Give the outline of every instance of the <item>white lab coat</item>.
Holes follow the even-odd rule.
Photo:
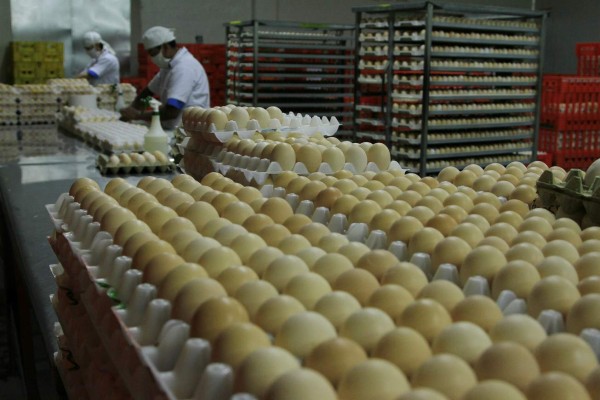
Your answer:
[[[111,54],[105,47],[102,51],[98,58],[91,61],[85,69],[88,74],[90,71],[98,76],[98,78],[94,78],[90,76],[89,80],[92,85],[105,84],[117,84],[120,82],[119,67],[119,62],[115,55]]]

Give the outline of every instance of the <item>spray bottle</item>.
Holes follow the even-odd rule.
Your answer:
[[[119,83],[115,85],[115,89],[117,92],[117,98],[115,106],[115,111],[118,112],[123,108],[125,108],[125,103],[123,93],[123,91]]]
[[[158,150],[165,154],[169,154],[169,138],[162,128],[160,120],[159,109],[161,103],[157,100],[153,98],[148,98],[145,100],[152,108],[152,118],[150,127],[144,138],[144,144],[143,146],[145,151],[151,152]]]

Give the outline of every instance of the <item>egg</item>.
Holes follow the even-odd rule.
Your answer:
[[[545,339],[535,350],[535,356],[542,372],[559,371],[568,374],[583,383],[587,377],[598,365],[598,361],[592,348],[582,339],[578,336],[567,333],[557,333]]]
[[[583,385],[575,379],[568,375],[561,372],[553,371],[541,375],[531,383],[525,392],[529,400],[558,400],[566,399],[591,400],[590,396]]]
[[[473,371],[466,362],[456,356],[449,354],[439,354],[432,357],[420,366],[413,376],[412,383],[413,387],[426,387],[434,389],[448,397],[451,400],[459,400],[467,392],[477,384],[477,379]],[[440,379],[443,375],[444,379]]]
[[[472,187],[474,182],[477,178],[478,176],[472,171],[465,169],[456,174],[456,175],[452,181],[453,185],[459,186],[463,185],[465,186]]]
[[[538,281],[532,289],[527,299],[528,308],[528,312],[532,317],[537,318],[542,311],[550,309],[555,310],[564,314],[567,314],[572,305],[581,297],[576,287],[570,282],[564,278],[557,276],[549,276]],[[556,296],[556,293],[561,293],[561,296]]]
[[[368,359],[352,367],[342,378],[338,387],[338,398],[346,400],[356,400],[368,398],[387,400],[393,400],[410,390],[410,386],[404,374],[390,362],[378,359]]]
[[[176,254],[168,253],[161,253],[163,254],[158,254],[150,259],[143,269],[143,275],[142,280],[155,286],[158,287],[167,275],[171,271],[180,265],[184,264],[185,260]]]
[[[566,324],[567,331],[574,334],[580,334],[583,329],[590,328],[600,329],[600,320],[597,318],[600,307],[600,294],[594,294],[588,294],[583,296],[574,303],[567,315]]]
[[[262,205],[260,209],[260,212],[272,218],[274,222],[282,224],[287,218],[294,214],[293,210],[287,201],[281,198],[273,197],[266,200]]]
[[[113,242],[123,247],[127,240],[135,234],[139,232],[151,232],[150,228],[144,222],[137,219],[132,219],[134,220],[129,220],[120,225],[113,236]]]
[[[455,322],[444,329],[440,333],[433,341],[431,348],[434,354],[446,353],[456,355],[465,361],[470,364],[474,364],[480,356],[492,343],[486,332],[478,326],[469,322]]]
[[[293,354],[302,358],[308,356],[315,347],[329,339],[336,337],[336,331],[333,325],[324,317],[320,314],[310,311],[306,311],[293,315],[284,322],[275,338],[275,345],[285,348]]]
[[[315,207],[326,207],[331,209],[335,203],[335,201],[344,194],[338,189],[334,187],[328,187],[328,188],[321,190],[314,199],[314,203]]]
[[[379,283],[373,275],[367,271],[357,268],[353,268],[341,273],[335,280],[332,286],[333,290],[339,290],[347,292],[354,296],[358,300],[360,304],[364,306],[367,302],[369,298],[376,289],[379,288]]]
[[[241,262],[245,264],[249,261],[250,257],[257,251],[262,248],[267,246],[266,242],[259,236],[252,233],[248,233],[237,237],[230,243],[230,248],[236,252],[240,258]]]
[[[312,220],[308,216],[301,214],[294,214],[286,219],[282,226],[287,228],[291,235],[292,234],[299,234],[303,227],[312,223]],[[281,239],[289,235],[289,234],[285,234]]]
[[[503,290],[509,290],[515,293],[518,298],[527,298],[533,287],[541,278],[540,274],[533,264],[523,260],[514,260],[508,262],[505,266],[496,273],[492,282],[492,297],[496,300]]]
[[[341,326],[340,331],[340,336],[350,339],[359,344],[365,351],[369,353],[373,351],[379,339],[394,328],[394,322],[387,314],[377,308],[365,307],[350,314]]]
[[[176,254],[174,249],[169,243],[162,240],[152,240],[144,243],[139,247],[133,256],[131,264],[133,268],[138,269],[142,271],[153,257],[159,254],[164,253]],[[134,235],[132,238],[136,236]]]
[[[204,338],[212,343],[216,340],[220,333],[233,324],[239,322],[248,322],[248,315],[243,305],[235,299],[231,297],[224,296],[208,299],[199,307],[195,313],[191,322],[191,336]]]
[[[229,246],[236,238],[248,233],[245,228],[239,225],[229,223],[218,229],[212,236],[219,242],[224,246]]]
[[[486,245],[480,246],[472,250],[465,258],[459,272],[460,279],[463,285],[465,284],[470,277],[477,276],[482,276],[490,282],[494,276],[506,263],[506,259],[504,255],[501,251],[494,247]]]
[[[175,299],[179,291],[187,282],[192,280],[195,278],[205,278],[209,276],[200,265],[192,263],[185,263],[177,266],[169,271],[159,284],[158,287],[158,297],[174,302]]]
[[[322,162],[327,163],[330,167],[333,172],[340,171],[344,167],[345,161],[345,156],[342,150],[336,147],[329,147],[323,151],[322,156]]]
[[[584,256],[586,254],[594,252],[600,252],[600,240],[596,239],[589,239],[584,241],[583,241],[581,245],[578,247],[578,251],[580,255],[580,256]]]
[[[401,286],[408,290],[413,296],[417,295],[423,287],[425,287],[428,283],[427,277],[421,269],[412,263],[406,262],[399,262],[397,265],[390,267],[382,277],[381,282],[382,285],[391,284],[396,284]]]
[[[575,261],[574,266],[576,270],[580,280],[593,276],[600,275],[600,252],[592,252],[581,256],[580,258]]]
[[[322,237],[317,246],[329,253],[337,252],[339,248],[349,243],[350,242],[345,235],[338,233],[333,232],[329,234]]]
[[[309,272],[309,270],[305,263],[299,257],[292,255],[284,255],[272,261],[264,272],[263,277],[262,278],[272,284],[278,291],[282,292],[290,280],[297,275]]]
[[[226,296],[227,294],[225,290],[216,280],[208,278],[195,278],[191,280],[180,289],[174,301],[172,314],[173,318],[180,319],[189,323],[192,319],[197,309],[207,300],[211,298]]]
[[[201,258],[208,250],[222,246],[219,242],[213,239],[208,237],[204,237],[200,235],[199,237],[193,238],[187,244],[180,253],[180,254],[186,261],[191,262],[198,262]]]
[[[416,253],[424,253],[431,254],[434,250],[438,243],[442,241],[444,237],[439,231],[433,228],[428,227],[424,227],[424,228],[415,233],[410,239],[408,245],[408,251],[411,256]]]
[[[197,231],[194,225],[189,219],[181,217],[175,217],[166,221],[158,233],[160,238],[166,241],[171,242],[174,236],[178,233],[182,231]]]
[[[148,183],[144,190],[153,195],[155,195],[160,191],[163,189],[168,188],[174,188],[173,184],[169,181],[163,178],[156,178]]]
[[[239,367],[246,357],[259,348],[269,347],[270,343],[269,339],[265,332],[253,324],[246,322],[234,322],[223,330],[217,337],[213,345],[213,359],[231,365],[235,370]]]
[[[461,238],[453,236],[449,236],[438,242],[435,247],[432,254],[431,262],[435,272],[441,264],[448,263],[455,265],[459,270],[467,256],[471,251],[471,246]]]
[[[297,256],[302,259],[310,270],[313,269],[317,261],[322,257],[327,254],[324,250],[314,246],[312,247],[306,248],[302,250],[295,254]]]
[[[236,108],[232,109],[228,116],[228,119],[236,122],[239,129],[245,129],[250,118],[249,114],[248,114],[247,110],[242,107],[234,107]]]
[[[334,388],[324,376],[314,370],[306,368],[301,368],[289,371],[279,377],[270,387],[265,398],[267,400],[292,400],[313,399],[336,400],[337,398]]]
[[[69,195],[70,195],[74,197],[74,195],[80,188],[84,187],[88,187],[93,190],[100,190],[98,183],[94,180],[90,178],[84,177],[82,177],[75,180],[69,189]],[[119,183],[123,183],[120,181],[116,181],[115,184]]]
[[[447,400],[446,396],[435,390],[428,388],[416,388],[404,394],[397,399],[400,400]]]
[[[344,194],[335,200],[333,207],[331,209],[331,214],[342,214],[346,215],[350,214],[354,206],[359,203],[359,200],[353,196],[348,194]]]
[[[314,310],[328,319],[334,326],[334,327],[339,329],[349,315],[361,308],[360,304],[353,296],[348,293],[340,291],[332,291],[319,299],[315,305]]]
[[[278,163],[284,171],[292,170],[296,162],[296,154],[294,150],[290,144],[286,143],[277,143],[270,155],[271,160]]]
[[[254,119],[258,122],[261,129],[268,129],[271,117],[268,112],[268,111],[261,107],[256,107],[249,111],[249,115],[250,119]]]
[[[501,213],[505,211],[513,211],[517,213],[523,217],[529,212],[529,206],[525,203],[519,200],[515,199],[510,199],[501,205],[499,210]],[[504,182],[509,184],[508,182]]]
[[[434,300],[426,299],[418,299],[406,307],[400,317],[397,321],[400,325],[410,327],[414,329],[424,336],[428,341],[432,341],[446,326],[452,323],[451,317],[443,306]]]
[[[443,208],[440,212],[440,214],[446,214],[451,216],[455,221],[459,223],[464,221],[476,223],[476,225],[480,226],[480,224],[485,224],[486,228],[489,224],[485,218],[477,218],[480,216],[474,215],[468,215],[466,210],[461,207],[457,205],[448,205]],[[470,217],[476,217],[475,221]],[[485,221],[480,223],[480,220]]]
[[[580,236],[583,242],[593,239],[600,240],[600,227],[596,226],[592,226],[585,229],[581,231]]]
[[[246,218],[242,224],[242,226],[249,232],[258,234],[265,227],[273,225],[274,221],[269,217],[263,214],[253,214]]]
[[[129,257],[133,257],[138,250],[144,245],[149,242],[158,241],[159,239],[157,236],[150,232],[139,232],[134,234],[127,240],[123,246],[122,254]]]
[[[367,151],[367,161],[375,163],[380,170],[384,170],[388,169],[391,160],[390,151],[386,145],[382,143],[374,143]]]
[[[591,276],[581,280],[578,284],[577,287],[582,296],[593,293],[600,293],[600,276]]]
[[[291,296],[287,295],[279,295],[266,300],[258,309],[254,319],[255,323],[268,333],[275,335],[280,329],[283,323],[291,316],[306,310],[304,306],[298,300]]]
[[[251,269],[245,266],[230,266],[224,270],[217,276],[217,280],[225,289],[227,293],[231,296],[235,293],[240,286],[249,281],[255,280],[259,279],[256,273]]]
[[[320,298],[331,292],[331,287],[327,280],[318,274],[309,271],[308,273],[295,276],[287,283],[283,291],[284,293],[293,297],[300,301],[306,309],[311,310]]]
[[[449,312],[451,312],[455,305],[464,299],[464,295],[461,289],[452,282],[444,280],[435,280],[423,287],[416,298],[419,299],[430,299],[434,300],[443,306]]]
[[[333,386],[337,386],[339,382],[348,370],[367,359],[367,355],[363,349],[354,341],[341,337],[337,337],[326,341],[314,348],[305,360],[306,367],[313,369],[319,372],[329,380]]]
[[[585,386],[589,395],[593,399],[597,399],[600,394],[600,368],[596,368],[593,372],[589,374],[588,378],[586,379]],[[572,379],[571,382],[576,382],[575,379]]]
[[[254,320],[256,314],[261,305],[267,300],[278,295],[277,289],[273,285],[266,281],[262,280],[257,280],[253,281],[248,281],[238,288],[234,295],[237,300],[244,305],[251,319]]]
[[[390,242],[397,241],[408,243],[413,236],[418,232],[422,230],[424,226],[418,219],[412,216],[403,216],[392,224],[388,233]]]
[[[549,276],[559,276],[566,279],[574,285],[577,285],[579,281],[577,272],[575,267],[570,263],[562,257],[554,256],[550,256],[543,259],[537,266],[538,271],[542,279]]]
[[[451,313],[452,319],[455,321],[464,321],[471,322],[480,327],[487,332],[495,326],[503,317],[502,312],[496,303],[487,296],[479,295],[474,295],[467,297],[456,304]]]
[[[229,267],[242,265],[242,262],[238,255],[229,247],[222,246],[220,247],[216,247],[206,250],[199,259],[198,263],[203,266],[211,278],[215,278]]]
[[[253,187],[247,186],[237,191],[236,196],[239,200],[248,204],[255,200],[262,198],[262,195],[259,190]]]
[[[494,379],[505,381],[524,391],[531,382],[540,375],[540,369],[535,358],[524,346],[514,342],[500,342],[494,344],[486,349],[481,355],[475,364],[474,368],[480,381]]]
[[[284,237],[277,243],[277,247],[281,250],[286,254],[291,255],[297,254],[301,250],[311,247],[311,242],[303,236],[299,234],[292,234],[286,237],[283,234],[279,233],[279,237]],[[268,244],[273,244],[277,241],[272,241],[266,240]],[[260,232],[263,233],[263,231]]]
[[[453,166],[447,166],[442,169],[439,173],[436,179],[440,182],[445,182],[443,181],[451,182],[453,181],[460,171],[455,167]]]

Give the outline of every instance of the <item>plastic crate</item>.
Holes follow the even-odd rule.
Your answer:
[[[567,75],[545,75],[543,81],[541,122],[560,130],[576,130],[600,128],[600,77],[590,77]]]
[[[576,43],[576,53],[578,61],[577,66],[577,74],[584,76],[600,76],[600,43]]]
[[[39,70],[37,62],[18,62],[13,64],[13,75],[15,82],[20,81],[37,81],[39,78]]]
[[[60,78],[64,77],[64,70],[62,62],[46,62],[40,64],[39,77],[46,79],[51,79]]]
[[[539,132],[539,143],[538,148],[540,150],[557,154],[560,152],[573,152],[582,155],[587,155],[588,152],[594,153],[600,153],[600,130],[565,131],[550,129],[542,127]]]
[[[583,155],[578,155],[567,153],[559,153],[554,156],[554,164],[561,167],[567,171],[571,169],[576,168],[581,169],[585,171],[590,165],[600,157],[600,152],[595,154]]]
[[[11,42],[12,56],[13,62],[31,62],[36,61],[37,50],[36,46],[36,42]]]

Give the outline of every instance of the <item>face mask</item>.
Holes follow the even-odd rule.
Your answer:
[[[172,59],[166,58],[162,55],[162,52],[160,52],[155,56],[151,57],[152,61],[156,65],[160,68],[167,68],[169,67],[169,63]]]
[[[94,48],[90,49],[85,51],[88,55],[90,57],[94,59],[98,58],[99,54],[99,52]]]

